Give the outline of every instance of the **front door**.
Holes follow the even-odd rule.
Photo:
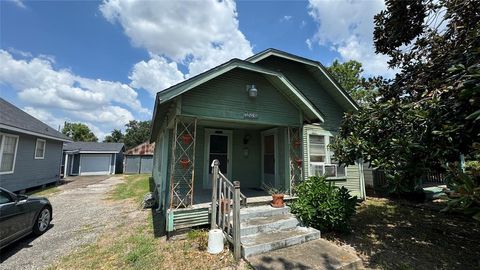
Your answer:
[[[232,132],[225,130],[217,130],[205,129],[206,145],[206,152],[207,156],[205,160],[208,162],[205,166],[208,167],[207,173],[204,177],[204,188],[211,188],[212,184],[212,170],[211,165],[214,159],[218,159],[220,163],[219,168],[221,173],[231,180],[231,151],[232,147],[231,144]]]
[[[276,178],[278,169],[277,162],[277,142],[276,129],[268,130],[269,131],[262,132],[262,183],[270,187],[276,187]]]

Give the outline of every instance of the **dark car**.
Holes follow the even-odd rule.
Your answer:
[[[37,197],[22,195],[17,195],[5,189],[0,188],[0,249],[21,238],[32,233],[38,236],[44,233],[48,228],[52,219],[52,207],[48,199],[41,197]]]

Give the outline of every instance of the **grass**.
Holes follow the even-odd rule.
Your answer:
[[[137,203],[141,203],[145,194],[149,191],[149,180],[150,174],[140,174],[136,175],[130,175],[124,176],[125,182],[117,185],[110,195],[110,199],[116,200],[120,200],[131,199]]]
[[[228,250],[216,255],[212,255],[206,252],[208,235],[205,230],[193,230],[187,233],[182,239],[178,239],[166,241],[165,237],[155,237],[151,211],[136,209],[135,216],[128,212],[122,217],[123,223],[99,236],[96,242],[82,247],[59,260],[56,264],[48,268],[52,270],[69,269],[221,269],[227,267],[236,266],[232,253]],[[148,175],[128,175],[123,184],[119,184],[109,196],[114,200],[124,200],[124,204],[131,204],[142,200],[144,195],[149,189]]]
[[[205,251],[206,243],[206,231],[195,231],[188,233],[184,239],[166,241],[164,237],[160,238],[155,238],[153,232],[153,227],[150,214],[146,214],[144,219],[138,219],[133,223],[126,223],[104,234],[93,244],[87,245],[63,258],[49,269],[53,270],[56,269],[219,269],[235,265],[233,257],[230,251],[226,250],[222,253],[218,255],[213,255],[209,254]]]
[[[477,245],[480,241],[480,224],[472,219],[467,217],[444,213],[439,211],[443,206],[431,203],[417,204],[405,201],[394,201],[386,199],[369,198],[358,207],[357,212],[352,221],[352,234],[324,233],[322,237],[340,244],[346,244],[352,246],[363,261],[365,267],[375,269],[478,269],[480,265],[480,250]]]
[[[36,190],[31,191],[26,193],[27,195],[32,196],[39,196],[50,197],[61,191],[57,186],[50,186],[48,187],[47,187]]]

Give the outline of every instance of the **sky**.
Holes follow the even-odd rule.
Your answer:
[[[155,93],[233,58],[243,59],[268,48],[274,48],[319,61],[328,67],[335,59],[343,62],[353,59],[363,63],[365,77],[380,75],[391,78],[394,73],[387,65],[388,57],[374,53],[373,42],[373,16],[385,8],[383,0],[246,1],[218,0],[194,1],[121,1],[117,0],[95,1],[35,1],[8,0],[0,2],[0,96],[27,112],[55,128],[62,126],[65,121],[86,123],[101,140],[114,129],[123,129],[129,120],[151,120]]]

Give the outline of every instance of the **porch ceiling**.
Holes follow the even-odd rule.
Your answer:
[[[253,123],[244,123],[240,122],[224,121],[220,121],[204,119],[199,119],[197,123],[198,125],[207,126],[205,127],[219,128],[238,129],[259,130],[269,129],[274,127],[276,126],[263,124]]]

